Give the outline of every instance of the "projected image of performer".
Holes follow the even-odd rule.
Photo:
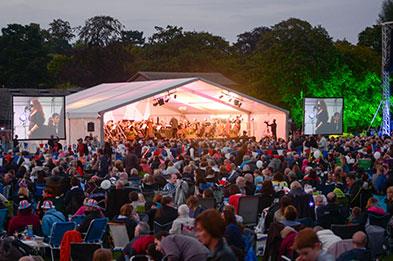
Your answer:
[[[27,135],[29,139],[37,139],[45,137],[45,126],[44,128],[45,117],[41,103],[36,99],[32,99],[30,103],[31,109],[31,111],[29,117],[29,126],[28,130]]]
[[[277,140],[277,136],[276,132],[277,130],[277,126],[276,119],[273,119],[273,121],[270,125],[269,122],[265,121],[265,124],[269,127],[271,128],[272,138],[273,136],[274,140]]]
[[[317,113],[316,114],[316,119],[315,134],[321,134],[328,133],[329,126],[328,123],[329,118],[326,104],[324,100],[318,100],[316,106]]]
[[[331,118],[330,123],[330,132],[333,133],[342,133],[342,123],[341,114],[339,112],[335,112]]]
[[[47,136],[53,135],[55,136],[59,136],[59,130],[60,118],[60,114],[56,113],[53,113],[51,117],[48,120],[48,129],[47,127],[48,132]]]

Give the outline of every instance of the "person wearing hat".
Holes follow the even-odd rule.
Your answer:
[[[42,205],[41,207],[44,214],[42,221],[42,230],[43,234],[45,237],[49,237],[51,232],[52,225],[56,222],[65,222],[66,220],[64,215],[60,211],[56,210],[55,206],[54,206],[52,201],[48,200],[45,200]]]
[[[40,230],[40,221],[38,216],[32,213],[32,208],[31,203],[30,203],[26,200],[22,200],[19,204],[18,211],[17,215],[11,218],[11,219],[8,226],[8,234],[12,235],[16,232],[20,232],[24,230],[28,225],[33,225],[33,228],[34,234],[39,235],[41,231]]]
[[[85,206],[85,210],[84,212],[86,216],[85,220],[81,224],[77,229],[80,233],[86,233],[90,225],[91,221],[97,218],[101,218],[104,217],[104,216],[101,211],[101,207],[100,207],[95,199],[88,199],[84,205]]]

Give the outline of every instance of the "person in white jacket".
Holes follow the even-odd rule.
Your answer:
[[[315,226],[317,227],[314,227],[314,231],[315,231],[322,245],[322,249],[325,251],[327,251],[327,249],[335,243],[342,240],[341,238],[334,234],[332,230],[328,229],[323,229],[323,228],[319,226]]]
[[[183,204],[179,206],[178,211],[179,217],[174,220],[171,228],[169,232],[171,234],[179,234],[194,235],[194,218],[190,218],[189,215],[189,207],[185,204]]]

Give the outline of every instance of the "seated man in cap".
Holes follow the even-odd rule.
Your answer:
[[[11,219],[8,226],[8,234],[12,234],[16,232],[20,232],[24,230],[28,225],[33,225],[33,230],[35,235],[40,234],[40,221],[38,216],[32,213],[32,208],[30,203],[26,200],[22,200],[19,204],[18,211],[17,215],[12,218]]]
[[[43,234],[45,237],[49,237],[51,232],[52,227],[55,222],[65,222],[66,220],[64,216],[60,211],[56,210],[52,202],[52,201],[47,200],[45,201],[44,201],[41,207],[44,214],[42,221],[42,230]]]

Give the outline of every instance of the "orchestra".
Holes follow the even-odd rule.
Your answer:
[[[160,122],[155,122],[151,119],[141,121],[127,120],[124,119],[116,122],[112,120],[110,120],[104,125],[105,141],[116,142],[121,141],[132,141],[136,139],[152,139],[156,138],[161,139],[178,138],[187,139],[210,138],[218,139],[219,138],[237,138],[240,136],[241,124],[242,118],[238,116],[234,119],[215,119],[208,121],[207,119],[202,122],[195,120],[191,122],[187,120],[179,120],[173,117],[168,123]]]

